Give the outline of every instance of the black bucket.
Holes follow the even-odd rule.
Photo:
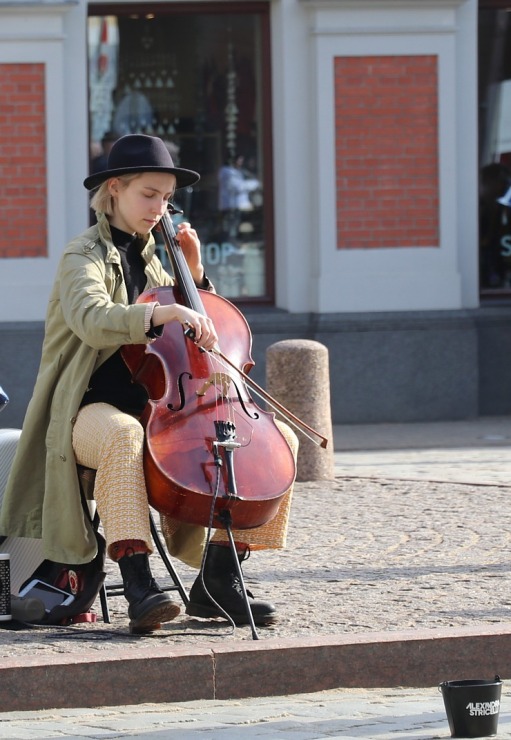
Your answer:
[[[452,738],[462,738],[489,737],[497,734],[502,684],[501,678],[497,674],[494,680],[466,680],[442,682],[439,687],[442,693]]]

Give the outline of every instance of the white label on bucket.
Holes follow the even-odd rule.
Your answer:
[[[499,712],[500,704],[499,700],[488,702],[470,702],[465,708],[470,711],[470,716],[485,716],[497,714]]]

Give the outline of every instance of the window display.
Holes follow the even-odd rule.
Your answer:
[[[197,185],[177,194],[175,204],[199,232],[207,273],[221,294],[232,299],[269,299],[267,272],[271,254],[271,225],[264,214],[270,175],[268,134],[263,125],[269,118],[266,109],[270,103],[268,61],[262,51],[267,47],[268,7],[253,4],[250,10],[233,11],[223,6],[200,5],[194,3],[144,12],[144,6],[112,6],[108,14],[91,8],[88,24],[90,140],[90,172],[104,169],[109,147],[120,136],[130,133],[147,133],[164,139],[176,164],[199,172],[202,178]],[[166,260],[162,247],[159,254]]]

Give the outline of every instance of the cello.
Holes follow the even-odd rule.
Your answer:
[[[292,485],[295,477],[295,462],[287,442],[275,423],[275,414],[262,409],[253,400],[248,388],[248,373],[254,364],[251,355],[251,333],[245,318],[235,306],[223,297],[196,287],[177,239],[169,211],[159,221],[176,285],[149,289],[140,295],[136,302],[157,302],[162,305],[178,302],[212,318],[219,338],[217,349],[207,352],[199,349],[178,321],[166,324],[161,337],[146,345],[124,345],[122,354],[135,382],[142,384],[148,392],[149,400],[141,419],[145,432],[144,466],[149,502],[157,511],[184,522],[205,526],[225,527],[227,511],[229,525],[237,529],[248,529],[263,525],[275,516],[282,498]],[[252,388],[262,389],[253,382]]]

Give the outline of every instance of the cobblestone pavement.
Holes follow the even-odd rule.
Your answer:
[[[477,625],[511,621],[511,508],[508,504],[511,493],[509,486],[481,486],[438,482],[339,478],[330,483],[298,483],[287,549],[278,553],[255,552],[243,566],[248,588],[257,596],[269,597],[278,606],[280,619],[273,627],[259,629],[260,639],[287,637],[309,637],[342,633]],[[99,619],[95,625],[13,631],[0,629],[0,657],[18,655],[26,651],[77,651],[94,646],[98,649],[124,647],[128,639],[134,649],[147,646],[147,641],[170,638],[173,642],[187,644],[211,638],[222,640],[231,637],[231,627],[224,621],[210,622],[181,616],[153,636],[145,638],[124,636],[127,630],[126,604],[122,596],[109,599],[113,623],[107,626]],[[179,569],[186,587],[192,584],[196,572],[180,565]],[[235,639],[252,639],[248,626],[236,629]],[[155,556],[155,574],[161,573],[161,565]],[[114,568],[108,564],[113,577],[118,578]]]
[[[511,506],[511,418],[468,423],[336,428],[335,481],[297,483],[287,549],[278,553],[256,553],[243,565],[248,587],[258,596],[272,599],[279,608],[280,620],[274,627],[259,630],[260,639],[309,637],[388,630],[505,624],[511,622]],[[321,738],[411,739],[420,740],[450,737],[442,696],[433,686],[429,689],[343,689],[300,696],[70,710],[0,713],[0,737],[5,738],[173,738],[237,738],[242,729],[244,736],[267,740],[283,735],[295,740]],[[30,630],[0,630],[0,658],[123,649],[138,650],[163,640],[183,645],[214,640],[252,640],[249,628],[238,628],[233,636],[226,622],[206,622],[181,617],[151,638],[129,637],[123,597],[110,598],[113,623]],[[511,716],[504,683],[498,738],[511,738]],[[178,565],[185,586],[190,587],[196,572]],[[162,581],[161,564],[154,558],[156,575]],[[110,564],[112,579],[118,575]]]
[[[492,435],[493,425],[481,438],[475,421],[470,428],[474,439],[463,439],[463,446],[440,450],[413,449],[418,462],[411,464],[409,450],[401,448],[413,434],[405,429],[395,439],[386,435],[393,451],[340,451],[340,434],[349,448],[349,428],[336,428],[336,478],[332,481],[297,483],[287,548],[279,552],[255,552],[243,565],[248,588],[258,597],[271,599],[278,607],[280,619],[273,627],[259,628],[259,639],[315,636],[372,631],[483,625],[511,621],[511,506],[511,418]],[[233,638],[231,627],[223,620],[211,622],[181,616],[152,637],[127,637],[126,605],[123,596],[109,599],[113,623],[104,625],[97,601],[98,622],[94,625],[14,631],[0,629],[0,658],[36,651],[62,652],[125,647],[127,640],[134,650],[165,638],[180,644]],[[186,588],[190,587],[197,572],[179,563],[178,568]],[[249,627],[240,627],[233,636],[238,640],[252,640]],[[165,580],[160,558],[152,558],[158,581]],[[455,442],[467,427],[453,422],[451,436]],[[111,580],[119,580],[115,564],[108,563]],[[368,447],[378,433],[369,428],[366,435]],[[427,425],[418,425],[434,437],[442,436]],[[468,477],[478,482],[459,482]],[[428,442],[423,430],[424,449]]]

